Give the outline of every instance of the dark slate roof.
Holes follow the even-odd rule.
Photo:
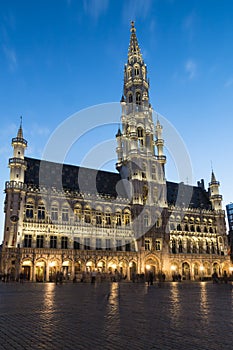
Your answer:
[[[114,197],[118,195],[127,199],[126,191],[119,186],[119,182],[121,178],[120,174],[106,171],[80,167],[72,165],[62,164],[25,157],[27,164],[27,169],[25,173],[25,183],[28,185],[52,187],[61,188],[84,193],[97,193]],[[182,183],[176,183],[167,181],[167,201],[169,205],[173,205],[183,207],[210,209],[210,203],[208,193],[201,187],[186,185]]]
[[[105,171],[86,168],[66,164],[62,164],[25,157],[27,164],[27,169],[25,173],[25,183],[29,185],[52,187],[61,188],[76,191],[78,192],[97,193],[105,195],[109,195],[115,197],[117,196],[116,189],[116,185],[122,179],[118,173],[113,173]]]
[[[204,189],[200,187],[187,185],[183,183],[176,183],[167,181],[167,198],[168,204],[182,207],[197,208],[207,209],[207,210],[211,209],[211,204],[209,200],[209,196],[207,191]]]

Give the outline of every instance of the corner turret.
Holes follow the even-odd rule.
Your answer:
[[[215,210],[222,210],[222,195],[219,194],[219,190],[220,184],[217,180],[216,182],[216,178],[214,173],[212,169],[211,180],[211,181],[209,184],[209,190],[210,200],[212,205],[212,209]]]

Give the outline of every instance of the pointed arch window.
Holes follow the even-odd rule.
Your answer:
[[[45,220],[45,207],[43,203],[40,203],[38,206],[38,220]]]
[[[53,221],[57,221],[58,219],[58,207],[57,205],[53,205],[51,208],[51,220]]]
[[[129,93],[128,98],[128,102],[131,103],[133,102],[133,97],[132,93]]]
[[[139,147],[143,147],[144,141],[144,133],[142,128],[140,126],[137,130],[137,134],[138,138]]]
[[[136,92],[136,104],[140,105],[141,103],[141,93],[140,92]]]
[[[89,208],[86,208],[84,214],[84,219],[85,223],[91,223],[91,212]]]
[[[101,225],[102,223],[102,215],[101,211],[97,211],[96,214],[96,223],[97,225]]]
[[[179,253],[182,253],[183,252],[183,248],[182,241],[183,240],[179,239],[178,245],[179,249],[178,247],[179,251]]]
[[[62,210],[62,221],[64,222],[68,222],[69,220],[69,208],[67,207],[63,207]]]
[[[131,67],[128,67],[127,72],[127,78],[130,79],[131,77],[132,70]]]
[[[137,76],[138,76],[140,72],[139,67],[140,66],[135,66],[134,69],[134,75]]]
[[[33,218],[34,206],[32,201],[31,201],[27,203],[26,206],[26,217],[30,219],[31,219]]]
[[[116,214],[116,224],[117,226],[121,226],[121,213],[119,212],[117,213]]]

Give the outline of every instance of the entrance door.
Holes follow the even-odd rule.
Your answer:
[[[29,266],[23,266],[22,269],[23,276],[24,280],[28,280],[29,282],[30,278],[30,273],[31,267]]]

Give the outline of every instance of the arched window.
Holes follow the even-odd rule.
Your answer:
[[[97,211],[96,214],[96,223],[97,225],[101,225],[102,223],[102,213],[99,211]]]
[[[183,248],[182,241],[180,238],[178,243],[179,247],[179,253],[182,253],[183,252]]]
[[[133,102],[133,96],[131,92],[128,96],[128,102],[131,103]]]
[[[62,221],[67,222],[69,221],[69,208],[67,207],[63,207],[62,210]]]
[[[130,214],[127,212],[125,212],[124,215],[124,223],[125,225],[129,225],[130,223]]]
[[[141,104],[141,93],[140,92],[136,92],[136,104],[139,105]]]
[[[32,201],[28,201],[30,202],[27,202],[26,207],[26,218],[33,219],[34,205]]]
[[[82,214],[81,212],[81,208],[80,206],[76,206],[74,209],[74,221],[77,222],[81,221]]]
[[[58,206],[55,204],[51,206],[51,220],[54,221],[58,221]]]
[[[107,226],[110,226],[111,224],[111,213],[106,213],[105,216],[105,222]]]
[[[136,66],[134,68],[134,75],[137,76],[138,76],[140,71],[139,72],[139,68],[140,67]]]
[[[144,143],[144,135],[143,130],[140,126],[137,130],[137,134],[138,138],[139,147],[142,147]]]
[[[176,240],[174,239],[172,239],[172,253],[175,254],[176,252]]]
[[[131,67],[128,67],[127,72],[127,78],[130,79],[131,77],[132,70]]]
[[[177,227],[177,231],[182,231],[182,228],[180,224],[178,224]]]
[[[45,207],[43,203],[40,203],[38,206],[38,220],[44,220],[45,218]]]
[[[84,212],[84,219],[85,223],[91,223],[91,213],[89,208],[86,208]]]
[[[185,227],[185,231],[189,231],[189,227],[186,223]]]
[[[117,226],[121,226],[121,214],[122,213],[118,212],[116,214],[116,224]]]

